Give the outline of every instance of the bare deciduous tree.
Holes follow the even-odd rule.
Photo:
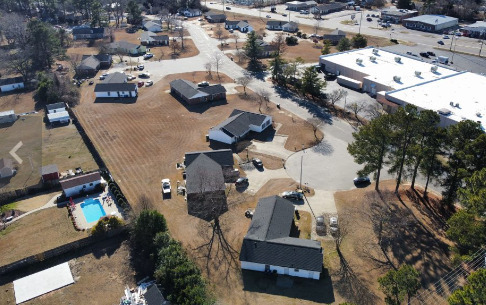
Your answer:
[[[2,30],[3,35],[7,41],[8,45],[13,45],[25,49],[28,45],[28,41],[26,25],[24,17],[16,13],[3,13],[0,19],[0,27]]]
[[[321,140],[317,136],[317,132],[319,128],[322,123],[322,120],[316,117],[312,117],[314,118],[308,118],[306,122],[311,126],[314,134],[315,140],[317,142]]]
[[[238,59],[238,63],[240,63],[247,58],[247,57],[246,53],[243,50],[239,49],[241,50],[237,50],[236,55]]]
[[[271,45],[275,48],[275,52],[274,52],[277,56],[281,55],[286,51],[287,45],[285,41],[285,37],[284,33],[277,33],[274,39],[272,40]]]
[[[336,103],[346,96],[348,92],[343,89],[336,89],[329,93],[327,96],[329,103],[334,107]]]
[[[235,43],[236,50],[240,49],[238,47],[239,35],[236,33],[235,33],[230,36],[234,39]]]
[[[205,68],[207,72],[209,77],[212,79],[212,66],[213,68],[212,62],[208,61],[205,65]]]
[[[173,40],[171,44],[170,45],[170,46],[172,50],[172,54],[174,54],[174,55],[178,53],[180,49],[180,45],[177,40]]]
[[[185,27],[182,21],[179,26],[180,27],[177,27],[178,36],[181,42],[181,50],[184,50],[185,46],[184,48],[184,31]]]
[[[154,210],[153,203],[146,195],[140,195],[138,199],[138,206],[139,206],[141,210]]]
[[[361,123],[360,119],[359,118],[359,113],[361,113],[366,107],[365,103],[363,102],[354,102],[352,103],[347,105],[346,108],[354,114],[356,119],[359,122],[357,123]]]
[[[221,24],[219,24],[216,26],[216,30],[215,28],[214,33],[217,38],[221,43],[221,40],[223,36],[224,32],[222,28]]]
[[[268,109],[268,105],[270,94],[267,90],[263,89],[258,89],[260,90],[257,90],[256,94],[258,98],[257,100],[259,107],[258,109],[260,113],[262,113],[261,108],[264,104]]]
[[[376,103],[369,104],[367,105],[365,110],[368,115],[371,119],[374,119],[380,117],[383,113],[383,107],[380,103],[376,102]]]
[[[246,89],[249,84],[253,81],[253,77],[250,73],[246,72],[245,72],[243,76],[236,79],[236,83],[242,86],[243,86],[245,97],[247,94]]]
[[[212,59],[212,63],[215,68],[216,68],[218,77],[220,77],[219,73],[219,69],[221,68],[223,64],[223,60],[224,56],[223,54],[219,52],[215,52]]]

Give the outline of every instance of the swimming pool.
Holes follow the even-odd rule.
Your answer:
[[[90,198],[86,200],[81,204],[82,211],[88,224],[89,223],[97,221],[102,217],[106,215],[106,214],[99,200]]]

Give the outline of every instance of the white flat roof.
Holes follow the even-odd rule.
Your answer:
[[[452,21],[458,21],[458,18],[442,15],[421,15],[414,17],[405,19],[405,21],[416,21],[425,23],[433,25],[435,25]]]
[[[448,117],[458,122],[462,120],[467,119],[474,121],[480,121],[483,128],[486,128],[486,99],[484,93],[484,88],[486,88],[486,76],[468,72],[461,72],[461,73],[435,81],[430,82],[409,88],[388,92],[386,95],[416,106],[425,109],[436,111],[443,108],[450,110],[452,112]],[[449,102],[458,103],[460,107],[451,106]],[[481,113],[481,118],[476,114]]]
[[[74,283],[74,280],[67,261],[66,263],[61,264],[30,275],[19,279],[13,282],[16,300],[16,304],[19,304],[49,292]]]
[[[7,110],[9,111],[0,112],[0,117],[4,116],[13,115],[14,113],[14,111],[12,110]]]
[[[458,73],[457,71],[442,67],[438,67],[436,72],[431,71],[433,65],[421,60],[397,54],[384,50],[378,49],[378,54],[373,54],[373,47],[354,50],[322,56],[323,59],[359,72],[368,75],[366,78],[374,81],[380,84],[386,85],[394,89],[406,88],[417,84],[437,79],[450,75]],[[400,76],[400,82],[394,81],[394,76]],[[377,58],[373,63],[370,59],[371,55]],[[419,78],[415,74],[416,71],[422,72]],[[361,59],[363,63],[357,64],[356,59]],[[400,57],[400,63],[395,61],[395,57]]]
[[[60,111],[62,112],[51,113],[47,114],[49,120],[57,119],[67,117],[69,118],[69,113],[66,111]]]

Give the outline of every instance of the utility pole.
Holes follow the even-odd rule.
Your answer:
[[[299,189],[302,190],[302,183],[303,167],[303,159],[305,152],[304,144],[302,144],[302,148],[303,154],[301,156],[301,167],[300,176],[299,185]]]
[[[363,15],[363,11],[361,11],[361,15],[359,27],[359,34],[360,34],[362,22]]]
[[[483,30],[480,35],[480,40],[482,36],[481,45],[478,56],[481,57],[481,53],[484,42],[484,38],[486,33],[486,30]]]

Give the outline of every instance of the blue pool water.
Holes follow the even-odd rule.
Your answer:
[[[81,204],[81,206],[82,210],[88,224],[92,222],[97,221],[102,217],[106,215],[106,214],[99,200],[90,198],[86,200]]]

